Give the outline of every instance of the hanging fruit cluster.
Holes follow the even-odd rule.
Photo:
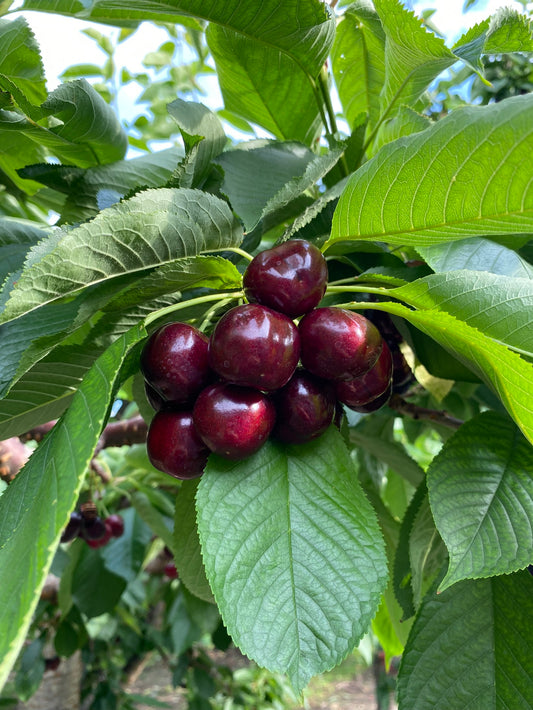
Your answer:
[[[147,446],[149,458],[155,467],[178,478],[185,479],[200,476],[211,452],[233,460],[245,458],[257,451],[270,436],[290,444],[302,443],[318,436],[331,425],[338,402],[360,412],[372,412],[386,404],[391,395],[393,368],[391,352],[377,327],[366,317],[339,307],[317,307],[325,293],[328,275],[326,261],[318,248],[303,240],[293,240],[260,253],[251,261],[243,277],[244,290],[248,303],[232,308],[220,318],[209,338],[193,326],[181,322],[166,324],[151,334],[141,354],[141,369],[145,379],[147,397],[156,411],[148,431]]]
[[[87,503],[82,503],[80,511],[73,511],[60,539],[62,543],[70,542],[76,538],[81,538],[86,541],[89,546],[93,548],[103,547],[113,538],[121,537],[124,532],[124,520],[120,515],[116,514],[109,515],[105,519],[99,516],[97,512],[96,506],[92,501]]]

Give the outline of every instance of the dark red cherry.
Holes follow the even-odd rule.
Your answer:
[[[378,359],[371,369],[362,376],[346,381],[338,382],[335,387],[336,395],[339,401],[351,408],[363,406],[385,393],[390,386],[393,369],[391,352],[385,341],[383,341],[382,350]]]
[[[107,529],[103,519],[98,516],[88,519],[84,519],[81,536],[86,540],[101,540],[107,535]]]
[[[255,256],[244,273],[243,282],[245,294],[249,301],[268,306],[293,318],[303,315],[317,306],[324,294],[327,284],[328,274],[326,261],[321,251],[314,245],[304,240],[291,240],[262,252]]]
[[[198,477],[202,474],[208,459],[209,451],[195,429],[191,411],[161,410],[154,415],[149,427],[147,437],[147,451],[149,459],[154,467],[178,479],[189,479]]]
[[[178,578],[178,572],[174,562],[168,562],[164,567],[164,574],[167,578],[171,579],[175,579]]]
[[[335,409],[336,400],[332,384],[303,370],[297,370],[289,382],[273,396],[276,409],[276,422],[273,432],[273,436],[286,443],[297,444],[305,442],[317,437],[325,431],[331,424]]]
[[[124,520],[120,515],[116,514],[111,514],[104,521],[106,525],[110,528],[112,537],[118,538],[122,536],[124,532]]]
[[[201,438],[212,451],[224,457],[235,460],[243,459],[254,453],[264,444],[271,432],[275,422],[275,408],[269,397],[256,389],[238,386],[227,383],[218,383],[209,386],[201,392],[194,406],[193,413],[194,424]]]
[[[336,307],[327,307],[316,309],[305,315],[300,322],[299,326],[301,346],[301,358],[304,368],[321,377],[335,381],[349,380],[364,374],[374,365],[382,349],[382,338],[378,330],[370,321],[360,314]]]
[[[209,355],[211,367],[227,382],[268,391],[276,390],[286,384],[296,369],[300,354],[300,342],[298,329],[289,317],[264,306],[256,304],[248,304],[233,308],[224,315],[217,324],[211,336],[209,344]]]
[[[67,524],[61,536],[60,541],[61,543],[65,543],[77,538],[82,528],[83,520],[82,516],[78,511],[73,511],[70,516],[69,522]]]
[[[199,330],[185,323],[178,322],[164,325],[150,336],[143,349],[140,360],[142,373],[150,386],[164,399],[181,404],[190,403],[211,378],[211,373],[208,360],[208,338]]]
[[[392,392],[392,384],[390,383],[387,389],[383,394],[372,400],[363,405],[356,407],[349,407],[353,410],[360,413],[371,413],[376,411],[380,409],[387,404],[391,396]]]

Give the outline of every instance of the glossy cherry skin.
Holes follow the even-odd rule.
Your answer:
[[[218,383],[209,386],[200,393],[193,408],[193,417],[196,428],[200,436],[209,449],[219,455],[232,460],[240,460],[253,454],[265,443],[273,428],[275,421],[275,408],[269,397],[256,389],[238,386],[227,383]]]
[[[382,338],[376,327],[362,315],[337,307],[316,308],[301,319],[299,326],[301,345],[301,360],[304,368],[323,378],[335,381],[349,380],[364,374],[375,364],[382,350]]]
[[[118,538],[122,536],[124,532],[124,520],[120,515],[116,514],[111,514],[104,521],[106,525],[110,528],[112,537]]]
[[[149,427],[147,437],[147,451],[149,459],[154,467],[176,478],[184,480],[198,477],[202,474],[208,459],[209,451],[195,429],[191,412],[165,409],[155,413]]]
[[[246,304],[232,309],[222,316],[211,336],[209,344],[209,356],[211,367],[225,381],[243,386],[252,387],[265,391],[275,390],[286,384],[295,371],[300,355],[300,341],[298,329],[289,317],[259,304]]]
[[[391,396],[392,392],[392,384],[391,382],[385,392],[381,395],[363,405],[356,407],[350,407],[350,409],[360,413],[371,413],[376,411],[380,409],[387,404]]]
[[[78,537],[82,529],[83,519],[80,513],[76,511],[73,511],[70,516],[69,522],[67,524],[60,538],[60,542],[65,543],[70,541]]]
[[[391,384],[393,369],[393,365],[391,351],[384,340],[381,353],[376,362],[370,370],[360,377],[349,380],[336,383],[335,392],[339,401],[351,408],[365,405],[380,396],[384,394]]]
[[[204,386],[210,382],[212,374],[209,366],[208,355],[208,337],[189,324],[176,322],[164,325],[150,336],[143,349],[140,360],[141,370],[148,384],[165,400],[180,404],[191,403]]]
[[[318,248],[305,240],[290,240],[284,243],[262,252],[255,256],[244,273],[243,282],[245,294],[249,301],[259,303],[281,312],[293,318],[303,315],[317,306],[325,292],[328,276],[326,260]]]
[[[81,534],[84,539],[89,540],[100,540],[106,536],[107,530],[103,519],[98,516],[94,518],[84,520]]]
[[[335,409],[336,400],[333,385],[326,381],[304,370],[297,370],[289,382],[273,396],[276,409],[276,424],[272,434],[278,439],[286,443],[295,444],[303,443],[317,437],[327,429],[332,421]]]

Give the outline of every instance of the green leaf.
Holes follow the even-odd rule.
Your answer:
[[[6,397],[0,400],[0,440],[20,435],[38,425],[58,418],[69,405],[84,376],[100,353],[95,347],[89,351],[84,346],[74,347],[58,347],[24,373],[11,389]]]
[[[315,77],[326,60],[335,32],[335,19],[321,0],[309,0],[304,3],[294,0],[265,0],[261,4],[251,3],[244,5],[238,0],[229,0],[223,3],[213,0],[139,0],[134,3],[122,0],[30,0],[25,0],[22,9],[59,13],[97,22],[120,23],[131,20],[170,22],[180,21],[179,15],[189,15],[222,25],[253,39],[259,44],[275,48],[291,57]]]
[[[381,93],[381,115],[397,112],[401,105],[413,106],[435,78],[443,71],[455,62],[456,58],[441,38],[427,31],[426,27],[411,11],[406,9],[398,0],[374,0],[374,4],[381,21],[386,38],[385,45],[385,81]]]
[[[487,271],[491,273],[513,277],[533,279],[533,267],[514,250],[481,237],[473,237],[456,242],[451,242],[416,248],[419,253],[435,272],[443,272],[467,269],[475,271]]]
[[[386,441],[378,435],[374,435],[360,428],[352,427],[349,433],[350,442],[363,449],[385,464],[414,486],[417,487],[424,478],[424,472],[414,459],[409,456],[401,444],[391,441]]]
[[[531,664],[533,645],[529,631],[533,610],[533,577],[524,571],[513,575],[484,580],[462,582],[438,595],[435,586],[425,601],[416,619],[401,663],[398,681],[399,710],[444,710],[470,708],[474,710],[503,710],[507,708],[525,708],[533,706],[533,676]]]
[[[39,48],[33,33],[24,17],[19,17],[12,21],[0,20],[0,89],[14,93],[15,100],[19,100],[22,94],[23,99],[35,105],[39,105],[47,98],[45,75]]]
[[[213,603],[214,598],[207,579],[201,553],[199,536],[196,521],[195,497],[198,486],[198,480],[191,480],[183,483],[177,495],[176,500],[173,542],[172,547],[179,576],[189,591],[202,600]]]
[[[167,109],[170,115],[177,123],[181,131],[187,154],[200,138],[200,141],[194,164],[194,174],[191,185],[195,187],[200,184],[207,174],[213,159],[222,152],[227,140],[223,127],[217,115],[200,103],[188,102],[176,98],[172,103],[168,104]]]
[[[413,589],[413,575],[410,550],[410,537],[415,519],[424,501],[427,497],[427,487],[424,479],[415,492],[408,506],[401,523],[399,538],[393,565],[393,585],[395,596],[402,608],[404,620],[408,619],[416,613]]]
[[[237,289],[242,287],[242,276],[233,263],[222,257],[206,256],[197,256],[181,259],[173,263],[163,265],[120,292],[108,302],[104,309],[108,312],[130,308],[164,295],[183,290],[202,287],[216,289]]]
[[[368,114],[370,126],[376,125],[380,112],[380,93],[385,81],[385,35],[378,15],[369,3],[360,0],[349,6],[338,26],[331,54],[332,68],[344,115],[350,127],[354,125],[355,120],[361,113]]]
[[[69,196],[61,212],[61,222],[77,222],[94,217],[102,207],[102,198],[112,195],[113,203],[137,188],[161,187],[165,185],[182,156],[182,149],[172,148],[126,160],[118,160],[107,165],[101,165],[85,169],[68,166],[46,163],[31,165],[18,170],[19,176],[28,180],[37,181]]]
[[[366,304],[364,306],[386,311],[404,318],[435,340],[482,379],[498,396],[509,413],[529,440],[533,442],[533,366],[502,345],[492,340],[477,330],[442,311],[415,311],[394,303]]]
[[[49,149],[51,153],[64,162],[82,167],[89,167],[118,160],[124,157],[128,144],[127,137],[118,119],[113,110],[86,80],[77,80],[60,85],[54,92],[50,94],[40,109],[40,116],[51,116],[49,128],[35,122],[34,118],[7,111],[0,111],[0,130],[6,134],[21,133],[27,138]],[[27,162],[32,163],[42,162],[44,155]]]
[[[63,84],[50,94],[41,107],[45,115],[50,115],[62,122],[48,130],[66,144],[61,150],[59,142],[51,146],[59,158],[83,167],[99,164],[111,163],[124,157],[128,146],[127,137],[113,109],[107,104],[87,81],[80,79]],[[82,147],[88,158],[81,157],[80,151]]]
[[[307,147],[295,142],[272,142],[256,147],[253,141],[249,144],[243,143],[239,148],[225,152],[215,162],[223,168],[224,176],[221,189],[243,221],[247,231],[251,231],[261,219],[283,208],[312,186],[329,171],[338,160],[341,154],[341,150],[333,150],[322,156],[316,156]]]
[[[159,536],[168,547],[172,550],[173,542],[172,531],[167,524],[167,520],[157,509],[152,503],[146,494],[141,491],[135,491],[130,498],[131,502],[140,519],[145,522],[144,532],[148,532],[147,537],[143,537],[140,542],[137,539],[133,541],[137,549],[133,549],[131,557],[133,562],[130,567],[133,573],[132,578],[137,574],[144,558],[144,549],[151,536],[146,526],[149,526],[152,532]],[[114,558],[106,556],[105,557],[109,567],[113,571],[117,571]]]
[[[453,53],[469,64],[475,69],[479,69],[483,67],[481,60],[482,54],[491,54],[506,53],[518,51],[523,52],[533,51],[533,39],[531,31],[530,21],[526,15],[522,15],[512,8],[504,7],[498,9],[494,15],[471,28],[462,36],[457,41],[452,48]]]
[[[84,546],[76,567],[72,582],[72,599],[80,611],[88,618],[93,618],[112,611],[118,602],[127,585],[126,581],[123,577],[113,573],[107,568],[99,551]]]
[[[443,311],[459,319],[493,339],[529,357],[533,357],[533,281],[529,279],[511,277],[473,271],[462,270],[424,277],[407,285],[392,289],[387,293],[421,310]]]
[[[142,276],[153,267],[199,253],[239,245],[243,232],[225,202],[211,195],[195,190],[158,189],[148,190],[102,212],[92,221],[71,230],[61,239],[55,249],[23,273],[6,306],[1,318],[5,322],[46,304],[77,293],[88,286],[129,274]]]
[[[237,463],[212,457],[200,482],[197,495],[198,526],[207,575],[227,629],[241,650],[269,670],[287,672],[296,689],[301,690],[313,675],[333,667],[352,649],[368,628],[386,584],[386,556],[376,517],[358,482],[353,464],[340,434],[332,427],[322,437],[303,445],[284,447],[270,440],[252,457]]]
[[[216,65],[218,78],[225,108],[246,120],[258,124],[281,140],[298,140],[310,146],[318,135],[320,126],[319,100],[307,73],[300,68],[291,58],[277,49],[263,45],[254,40],[225,27],[210,24],[205,35]]]
[[[448,571],[439,589],[445,589],[460,580],[507,574],[523,568],[532,562],[533,536],[533,449],[510,420],[494,412],[485,412],[464,424],[446,443],[428,469],[428,487],[431,506],[437,527],[449,551],[450,559]]]
[[[401,106],[397,113],[393,117],[382,122],[374,140],[367,152],[368,157],[372,157],[385,145],[401,137],[421,132],[432,125],[430,119],[420,114],[406,106]]]
[[[436,527],[427,495],[424,495],[414,514],[413,521],[409,533],[409,558],[411,570],[411,583],[415,608],[419,607],[428,589],[440,572],[447,557],[447,551]]]
[[[139,574],[145,555],[146,548],[152,536],[152,532],[141,515],[137,513],[138,494],[136,492],[132,498],[133,507],[119,512],[124,522],[124,534],[118,538],[113,538],[102,550],[100,554],[106,568],[110,572],[130,583]],[[78,602],[74,596],[76,602],[82,611],[84,611]]]
[[[19,270],[23,265],[28,250],[40,240],[46,236],[46,231],[35,224],[30,222],[7,217],[0,217],[0,283],[2,283],[8,274]]]
[[[83,479],[107,416],[114,394],[118,376],[133,345],[147,335],[145,329],[139,325],[117,340],[97,361],[85,378],[68,411],[33,454],[27,464],[0,498],[0,576],[3,580],[0,589],[0,687],[4,683],[23,643],[62,532],[76,503]]]
[[[530,172],[522,157],[533,149],[533,128],[531,120],[533,94],[510,99],[484,107],[466,107],[456,111],[422,132],[405,137],[387,145],[351,177],[339,202],[334,216],[331,237],[326,247],[343,240],[364,239],[383,241],[394,244],[428,245],[475,236],[518,234],[530,234],[533,230],[533,191],[530,180]]]
[[[2,178],[2,184],[11,181],[15,187],[29,194],[33,194],[42,187],[37,182],[20,178],[17,171],[27,165],[45,160],[46,155],[44,147],[34,142],[30,136],[18,131],[19,122],[24,120],[20,114],[0,109],[0,169],[4,174]],[[14,124],[16,130],[11,130]]]

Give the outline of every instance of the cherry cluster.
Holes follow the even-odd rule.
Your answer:
[[[211,452],[233,460],[246,458],[258,450],[270,436],[290,444],[304,443],[322,434],[332,422],[339,402],[359,412],[374,411],[386,403],[391,393],[393,368],[391,352],[376,326],[364,316],[339,307],[317,307],[325,293],[328,277],[326,261],[318,248],[303,240],[292,240],[258,254],[250,263],[242,279],[248,304],[235,306],[220,318],[209,338],[193,326],[180,322],[166,324],[151,334],[141,353],[141,370],[145,378],[147,398],[156,410],[148,431],[147,449],[150,460],[156,468],[180,479],[194,478],[201,475]]]
[[[96,508],[94,503],[90,503],[81,505],[81,512],[73,511],[60,539],[62,543],[69,542],[78,537],[84,539],[90,547],[95,548],[103,547],[113,538],[121,537],[124,532],[124,520],[120,515],[116,514],[110,515],[104,519],[97,515]]]

